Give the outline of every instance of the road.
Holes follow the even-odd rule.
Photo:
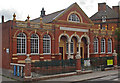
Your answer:
[[[120,79],[118,75],[119,74],[112,74],[114,75],[109,75],[101,77],[91,79],[83,81],[71,82],[74,83],[98,83],[96,82],[101,83],[107,83],[105,82],[110,83],[120,83]]]

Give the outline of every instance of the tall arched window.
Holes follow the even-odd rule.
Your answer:
[[[74,44],[73,40],[71,40],[70,47],[71,51],[70,52],[72,55],[74,52]],[[66,44],[66,53],[68,53],[68,41]]]
[[[101,40],[101,53],[105,53],[105,39],[103,37]]]
[[[17,36],[17,53],[20,54],[25,54],[26,52],[26,35],[23,33],[19,33]]]
[[[75,14],[71,14],[69,17],[69,21],[78,22],[80,22],[79,17]]]
[[[112,40],[110,39],[108,39],[108,53],[112,53]]]
[[[98,38],[95,37],[94,40],[94,53],[98,53]]]
[[[36,54],[39,53],[39,38],[37,34],[32,34],[31,37],[30,41],[31,40],[30,44],[31,42],[31,52],[32,54]]]
[[[50,54],[51,52],[51,37],[49,35],[45,34],[43,38],[43,53],[46,54]]]

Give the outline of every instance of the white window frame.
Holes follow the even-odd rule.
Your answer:
[[[73,54],[74,54],[74,43],[71,39],[70,46],[70,53]],[[66,54],[68,54],[68,42],[66,42]],[[73,47],[72,50],[73,48],[73,52],[71,52],[71,46],[73,43]]]
[[[94,53],[98,53],[98,38],[95,37],[94,40]],[[96,49],[97,49],[97,50],[96,51]]]
[[[110,39],[108,39],[108,53],[112,53],[112,40]],[[109,52],[109,47],[111,48]],[[110,40],[110,41],[109,42],[109,40]],[[111,46],[109,46],[109,45],[110,45]]]
[[[35,44],[35,40],[37,39],[38,43],[38,49],[37,47],[38,53],[30,53],[33,54],[39,54],[39,36],[37,34],[33,34],[30,36],[35,35],[37,36],[37,38],[30,38],[30,51],[31,49],[31,40],[33,39],[34,41],[34,46],[35,48],[32,48],[35,50],[36,49]]]
[[[105,53],[105,43],[105,39],[103,38],[102,37],[101,42],[101,53]],[[103,48],[104,50],[102,51]],[[102,41],[103,39],[104,41]],[[102,44],[103,44],[103,45],[102,46]]]
[[[26,35],[25,34],[21,32],[21,33],[20,32],[17,36],[17,40],[18,39],[20,39],[21,43],[20,45],[21,49],[22,50],[23,49],[22,46],[22,39],[25,39],[25,54],[24,52],[23,54],[21,50],[21,53],[19,53],[17,51],[17,55],[25,55],[26,53],[26,49],[27,51],[26,47],[27,43],[26,40]],[[18,37],[19,34],[23,34],[25,37]],[[17,41],[17,47],[18,45],[18,40]],[[18,46],[17,49],[18,51]]]
[[[51,54],[51,38],[50,35],[46,34],[43,36],[43,55],[44,54]],[[49,47],[50,47],[49,49],[50,53],[44,53],[44,40],[49,40],[50,42],[48,43],[50,43]],[[49,37],[49,39],[45,38],[44,37],[46,35],[50,36]],[[48,49],[48,48],[47,47],[47,49]]]
[[[70,15],[68,20],[71,22],[76,22],[80,23],[80,21],[79,17],[75,14],[74,13]]]

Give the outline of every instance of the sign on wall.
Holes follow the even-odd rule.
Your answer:
[[[108,59],[107,62],[107,66],[112,66],[113,64],[113,59]]]

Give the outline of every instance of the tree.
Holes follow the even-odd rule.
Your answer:
[[[116,45],[116,50],[118,54],[118,65],[120,65],[120,27],[118,28],[116,28],[115,33]]]

